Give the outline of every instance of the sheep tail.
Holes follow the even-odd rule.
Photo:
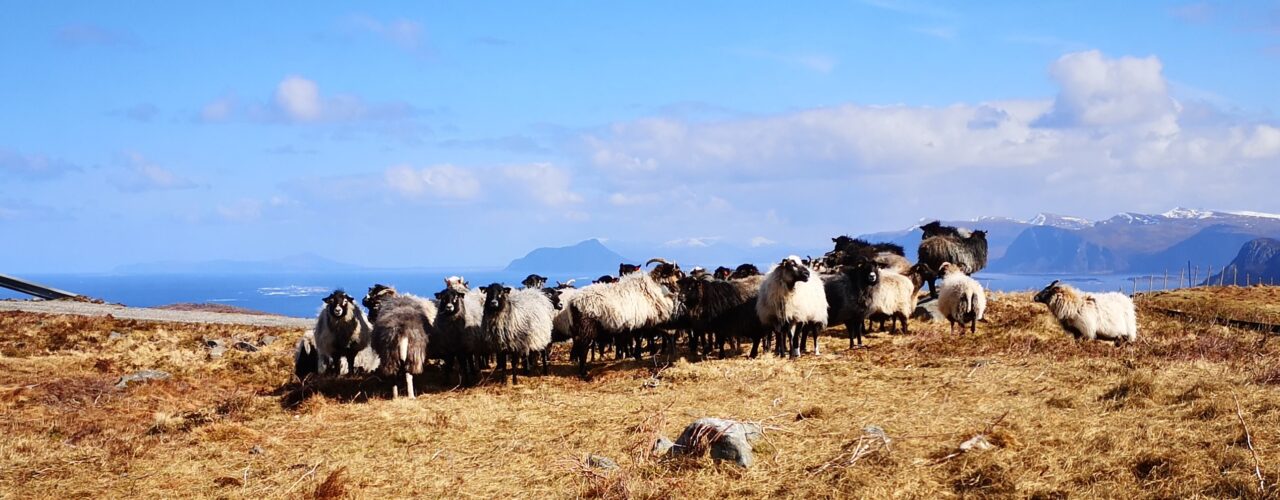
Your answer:
[[[965,294],[961,299],[959,304],[962,312],[966,315],[973,313],[973,296],[971,292]]]
[[[409,337],[401,335],[398,340],[398,352],[401,363],[407,361],[408,355],[409,341]]]

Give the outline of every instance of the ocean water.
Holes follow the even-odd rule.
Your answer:
[[[107,274],[71,274],[23,275],[22,279],[115,303],[144,307],[186,302],[199,303],[218,303],[296,317],[313,317],[319,309],[323,298],[336,288],[342,288],[359,300],[374,283],[390,284],[402,291],[428,297],[443,288],[443,279],[450,273],[408,271],[370,271],[353,273],[208,275],[191,274],[135,275]],[[1131,291],[1133,275],[1123,274],[1101,275],[1023,275],[980,273],[976,276],[986,288],[999,291],[1037,290],[1057,279],[1087,291]],[[496,282],[517,286],[524,276],[492,270],[462,273],[473,287]],[[551,280],[577,278],[579,286],[589,283],[594,277],[551,276]],[[0,299],[29,297],[0,288]],[[1162,276],[1155,279],[1155,289],[1163,287]],[[1139,290],[1146,290],[1146,277],[1140,280]]]

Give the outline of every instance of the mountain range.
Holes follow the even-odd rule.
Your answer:
[[[948,225],[987,230],[989,247],[989,270],[997,272],[1038,274],[1047,273],[1073,273],[1154,272],[1178,268],[1190,261],[1196,264],[1221,266],[1232,259],[1244,243],[1259,237],[1280,237],[1280,215],[1255,212],[1211,211],[1176,208],[1161,214],[1122,213],[1101,221],[1090,221],[1084,218],[1043,213],[1026,220],[998,217],[983,217],[966,221],[943,221]],[[920,238],[920,229],[911,228],[899,231],[866,234],[861,236],[871,241],[892,241],[903,245],[912,260]]]

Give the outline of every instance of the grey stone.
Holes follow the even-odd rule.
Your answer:
[[[222,356],[226,351],[227,347],[220,345],[214,347],[209,350],[209,356],[212,358],[218,358]]]
[[[222,340],[216,339],[210,339],[206,338],[204,341],[204,347],[212,349],[225,346],[225,344]]]
[[[959,445],[959,449],[964,452],[977,451],[987,451],[996,447],[988,441],[985,435],[978,434]]]
[[[751,443],[759,439],[764,433],[760,425],[717,418],[700,418],[686,427],[670,451],[671,453],[698,456],[710,449],[711,457],[716,460],[731,460],[743,467],[751,467],[754,462],[754,458]]]
[[[268,335],[263,337],[259,340],[258,344],[265,347],[270,345],[276,341],[279,337]]]
[[[142,370],[131,374],[125,375],[120,378],[115,385],[115,388],[120,389],[126,388],[130,382],[143,382],[153,380],[163,380],[168,379],[172,376],[166,372],[155,370]]]
[[[656,456],[665,455],[671,450],[675,443],[665,436],[660,436],[654,443],[652,449],[652,455]]]
[[[589,454],[587,460],[589,466],[596,468],[606,470],[614,470],[618,468],[617,463],[610,458],[593,454]]]
[[[258,352],[260,348],[251,343],[243,341],[237,341],[233,346],[235,349],[247,352]]]
[[[938,301],[934,299],[930,299],[918,303],[917,307],[911,315],[911,319],[922,320],[930,322],[934,322],[947,321],[938,308]]]
[[[116,340],[120,339],[124,337],[124,335],[118,332],[113,331],[109,333],[108,339],[111,340]]]

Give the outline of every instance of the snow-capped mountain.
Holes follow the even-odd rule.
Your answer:
[[[1078,217],[1046,213],[1040,213],[1031,219],[1026,221],[1027,224],[1035,226],[1047,226],[1074,230],[1081,229],[1092,226],[1092,222],[1086,219]]]

